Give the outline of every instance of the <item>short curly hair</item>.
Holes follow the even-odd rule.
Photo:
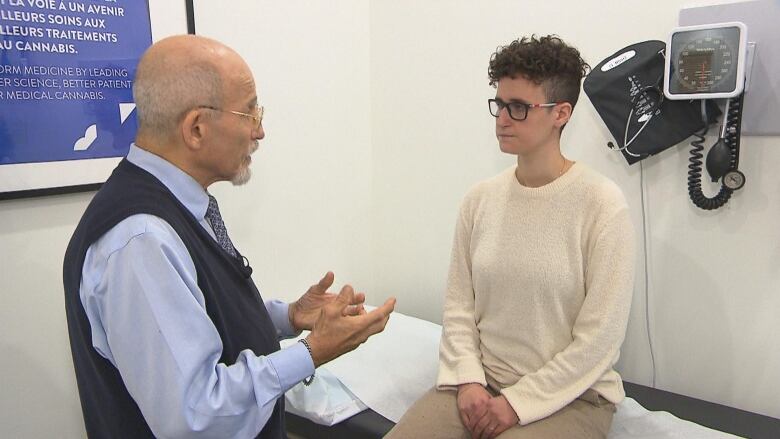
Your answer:
[[[530,37],[523,37],[497,49],[491,57],[488,72],[491,86],[496,86],[499,80],[506,77],[515,78],[520,76],[542,86],[549,102],[568,102],[574,107],[578,100],[582,78],[587,75],[590,67],[582,58],[579,51],[575,48],[567,44],[556,35],[543,36],[538,38],[534,34]]]

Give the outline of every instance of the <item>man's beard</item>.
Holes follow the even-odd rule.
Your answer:
[[[245,185],[250,180],[251,176],[251,171],[248,165],[239,170],[239,172],[231,179],[231,183],[235,186]]]
[[[247,165],[239,169],[238,173],[231,179],[231,183],[235,186],[245,185],[251,178],[251,171],[249,168],[249,163]],[[259,141],[256,140],[250,152],[250,155],[256,151],[259,147]]]

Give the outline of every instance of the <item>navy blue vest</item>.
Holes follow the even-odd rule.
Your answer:
[[[234,258],[225,252],[189,212],[162,183],[149,173],[123,159],[91,202],[72,236],[65,255],[63,271],[66,313],[75,370],[87,434],[92,438],[140,438],[153,436],[137,405],[128,392],[117,369],[93,348],[90,325],[80,299],[79,292],[82,270],[87,248],[114,226],[131,215],[143,213],[158,216],[172,226],[184,243],[194,263],[197,273],[198,284],[204,295],[207,313],[217,329],[223,344],[223,350],[220,362],[229,365],[234,363],[242,350],[250,349],[257,355],[267,355],[280,349],[273,324],[261,297],[251,278],[251,268],[243,263],[243,257]],[[257,438],[286,438],[284,427],[284,398],[278,398],[271,416]]]

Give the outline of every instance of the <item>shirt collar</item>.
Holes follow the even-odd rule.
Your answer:
[[[173,194],[191,213],[199,221],[203,221],[209,202],[207,192],[188,174],[163,158],[141,148],[133,143],[126,157],[128,161],[150,173],[164,184]]]

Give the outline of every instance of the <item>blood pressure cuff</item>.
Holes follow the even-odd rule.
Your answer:
[[[669,100],[664,98],[663,91],[665,42],[651,40],[630,45],[618,51],[594,67],[585,79],[583,89],[612,135],[628,163],[633,164],[647,157],[658,153],[683,141],[704,127],[700,100]],[[720,112],[716,104],[707,100],[707,111],[708,123],[714,122]]]

